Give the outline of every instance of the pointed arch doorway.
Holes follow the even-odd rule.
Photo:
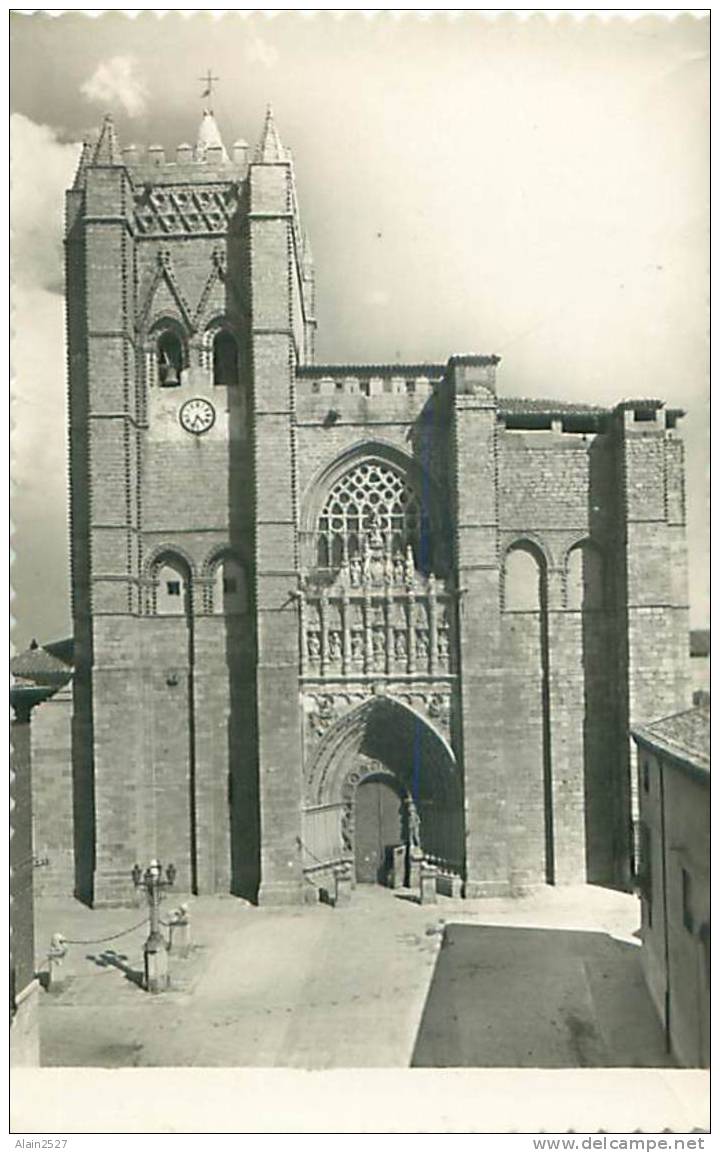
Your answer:
[[[464,823],[460,778],[452,749],[438,731],[413,709],[385,695],[375,696],[339,719],[324,736],[309,770],[303,837],[309,869],[344,861],[351,865],[356,883],[389,884],[393,849],[411,847],[411,813],[418,824],[414,836],[424,856],[453,874],[462,874],[464,863]]]
[[[357,787],[355,795],[354,850],[355,877],[358,883],[377,883],[385,885],[390,881],[393,862],[392,855],[394,848],[404,845],[405,833],[403,817],[404,805],[404,791],[392,773],[379,772],[365,778]]]

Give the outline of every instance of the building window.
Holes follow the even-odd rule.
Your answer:
[[[175,332],[166,330],[158,337],[157,348],[159,381],[162,387],[178,387],[181,382],[181,373],[183,366],[183,350],[181,340]]]
[[[244,568],[233,557],[226,557],[216,566],[213,589],[213,612],[217,615],[233,616],[246,614],[248,610],[247,585]]]
[[[510,549],[506,556],[503,573],[503,604],[506,611],[539,611],[541,606],[542,570],[539,561],[531,550],[522,546]]]
[[[238,351],[237,344],[233,336],[225,330],[221,330],[215,335],[212,348],[213,358],[213,385],[218,386],[233,386],[238,384]]]
[[[602,609],[605,603],[604,574],[604,564],[603,557],[599,550],[590,543],[586,543],[574,547],[568,554],[566,566],[566,604],[569,609],[578,610]]]
[[[157,615],[164,615],[183,616],[189,613],[189,576],[181,559],[172,557],[162,561],[155,571],[155,599],[154,610]]]
[[[681,871],[682,877],[682,906],[683,926],[691,934],[694,930],[692,880],[691,874],[683,867]]]
[[[363,553],[366,545],[379,543],[392,554],[404,553],[408,545],[412,546],[417,566],[422,567],[422,544],[427,552],[429,538],[428,519],[415,493],[402,474],[382,462],[364,462],[353,468],[338,481],[328,496],[318,521],[317,564],[323,568],[336,568]]]

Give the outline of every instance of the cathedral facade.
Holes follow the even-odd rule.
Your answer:
[[[674,411],[657,399],[625,400],[614,408],[502,397],[496,355],[455,355],[443,363],[343,365],[315,364],[314,268],[297,201],[292,160],[269,113],[256,152],[241,141],[227,151],[212,113],[206,110],[196,147],[181,145],[174,156],[120,147],[110,118],[84,152],[67,203],[66,245],[74,653],[71,789],[75,893],[96,905],[128,900],[132,865],[156,857],[175,864],[181,891],[236,894],[264,904],[314,900],[339,866],[360,882],[387,883],[403,849],[433,864],[446,891],[473,896],[506,894],[544,883],[627,884],[634,840],[629,727],[688,706],[687,615],[683,447]]]

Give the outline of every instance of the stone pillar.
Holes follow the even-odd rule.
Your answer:
[[[407,637],[407,672],[412,675],[415,672],[416,658],[415,611],[415,603],[413,591],[410,588],[407,593],[406,607],[408,636]]]
[[[434,576],[431,573],[428,582],[427,598],[428,610],[429,652],[429,672],[431,676],[436,672],[437,666],[438,649],[437,640],[437,611],[436,588]]]
[[[465,895],[472,897],[508,892],[507,837],[505,827],[505,795],[508,773],[502,746],[503,708],[499,652],[499,572],[497,506],[497,454],[495,372],[498,357],[453,357],[449,363],[446,400],[450,410],[450,457],[456,576],[460,597],[458,636],[460,678],[459,701],[460,757],[464,771],[466,876]]]
[[[70,399],[71,538],[75,653],[73,748],[76,824],[76,894],[97,903],[123,903],[127,898],[127,873],[135,850],[136,804],[144,785],[140,716],[143,708],[135,620],[139,605],[137,466],[139,437],[136,380],[134,205],[130,176],[122,160],[111,119],[107,117],[99,140],[67,200],[66,241]]]
[[[372,605],[371,596],[369,588],[365,588],[363,602],[364,642],[364,671],[366,675],[372,673],[374,665],[373,652],[373,638]]]
[[[689,666],[689,627],[683,443],[676,427],[668,427],[665,410],[659,402],[628,400],[615,408],[613,433],[617,445],[618,477],[616,601],[620,637],[624,643],[619,654],[619,724],[614,761],[621,766],[616,788],[618,807],[615,834],[619,884],[629,885],[633,818],[637,818],[637,784],[631,767],[633,762],[629,729],[690,707],[691,701]]]
[[[350,623],[350,607],[347,589],[343,588],[341,602],[342,644],[342,671],[343,675],[347,675],[351,669],[351,646]]]
[[[320,641],[321,645],[320,656],[320,671],[322,676],[326,675],[328,662],[328,634],[329,630],[328,621],[328,601],[326,588],[322,586],[319,602],[320,628]]]
[[[295,449],[295,366],[303,356],[302,316],[296,316],[295,301],[303,296],[297,271],[295,201],[292,168],[269,118],[258,160],[249,167],[249,227],[254,426],[255,524],[255,562],[258,664],[257,669],[258,771],[260,801],[261,877],[259,903],[303,903],[302,861],[298,845],[302,796],[302,753],[298,671],[300,666],[298,600],[287,595],[298,587],[297,499]]]
[[[582,632],[582,612],[567,612],[564,605],[562,571],[551,567],[547,575],[547,617],[548,677],[547,696],[549,711],[550,764],[552,768],[550,796],[546,795],[546,807],[552,807],[545,820],[551,820],[553,860],[552,881],[556,884],[577,884],[585,882],[585,787],[584,764],[585,699],[584,690]]]

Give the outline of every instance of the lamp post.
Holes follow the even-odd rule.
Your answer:
[[[144,888],[147,894],[149,909],[149,935],[144,946],[145,987],[148,992],[156,993],[165,990],[169,984],[167,944],[160,930],[159,908],[163,889],[173,886],[177,872],[173,863],[167,866],[163,878],[163,866],[154,858],[143,873],[139,863],[132,868],[132,878],[136,889]]]

